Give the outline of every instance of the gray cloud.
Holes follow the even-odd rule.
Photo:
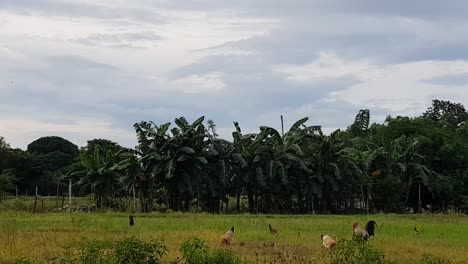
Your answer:
[[[333,14],[337,13],[364,16],[378,16],[391,17],[395,16],[428,19],[436,19],[451,20],[459,18],[465,18],[468,11],[468,5],[466,1],[462,0],[452,0],[444,2],[436,0],[419,0],[409,1],[401,0],[391,1],[355,0],[344,1],[338,0],[331,0],[323,1],[319,0],[301,1],[295,1],[291,2],[279,0],[242,0],[226,3],[222,1],[212,0],[197,1],[197,0],[181,1],[170,1],[159,3],[161,5],[169,8],[189,10],[209,11],[226,11],[237,10],[239,15],[254,17],[284,17],[289,19],[294,18],[309,18],[319,14]],[[141,2],[151,3],[153,1],[145,0]]]
[[[468,84],[468,74],[457,74],[455,75],[450,75],[438,76],[424,80],[425,82],[439,85],[456,86],[463,86],[467,84]]]
[[[128,7],[118,7],[118,5],[112,2],[107,5],[101,4],[97,4],[85,3],[77,1],[42,0],[6,0],[0,2],[0,9],[21,14],[33,15],[37,14],[49,16],[82,17],[117,20],[118,19],[127,19],[155,23],[164,23],[164,19],[158,12],[144,8]]]
[[[93,137],[109,137],[128,146],[136,145],[131,124],[143,120],[152,120],[157,123],[170,122],[176,117],[185,116],[191,120],[203,115],[217,123],[222,135],[229,139],[233,121],[239,121],[245,132],[255,132],[261,124],[279,128],[279,115],[285,115],[287,126],[301,117],[310,116],[310,124],[322,125],[328,131],[349,125],[360,108],[370,108],[373,121],[382,122],[387,114],[395,115],[405,111],[415,114],[421,113],[434,96],[452,99],[467,104],[468,98],[460,93],[462,89],[447,89],[467,84],[468,34],[467,3],[460,1],[445,3],[437,1],[395,1],[382,3],[369,0],[341,1],[315,1],[243,0],[232,2],[210,0],[202,1],[159,1],[139,0],[131,3],[104,1],[94,4],[90,2],[44,0],[0,1],[2,25],[12,21],[8,15],[17,16],[18,31],[0,32],[0,59],[4,62],[0,66],[0,122],[6,124],[0,131],[16,146],[25,146],[36,137],[57,132],[80,144]],[[58,29],[38,28],[28,22],[27,17],[50,20],[47,25],[57,25]],[[414,93],[405,93],[410,87],[418,90],[420,104],[414,103]],[[399,86],[398,95],[390,97],[387,90],[394,85]],[[68,18],[74,22],[68,33],[65,22]],[[324,59],[323,53],[334,55]],[[15,128],[26,132],[12,132]],[[22,124],[30,121],[30,127]],[[291,78],[298,75],[305,78]]]

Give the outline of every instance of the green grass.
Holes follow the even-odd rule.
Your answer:
[[[376,236],[371,242],[377,247],[383,249],[388,259],[400,263],[418,263],[425,253],[450,259],[454,263],[467,263],[468,249],[468,217],[463,215],[377,215],[365,216],[361,215],[349,216],[324,215],[310,216],[248,215],[168,214],[136,214],[136,226],[128,228],[128,213],[58,213],[36,214],[9,211],[0,213],[0,263],[9,263],[20,257],[24,257],[48,264],[70,247],[74,247],[84,239],[114,240],[134,236],[140,239],[164,241],[169,250],[164,260],[174,260],[180,256],[178,249],[184,241],[194,236],[204,239],[210,247],[219,247],[217,238],[234,225],[236,229],[235,243],[231,246],[233,251],[239,254],[243,260],[255,262],[259,260],[270,259],[280,255],[298,256],[304,259],[320,263],[327,263],[326,252],[322,249],[320,234],[327,234],[339,240],[352,237],[352,222],[358,222],[363,226],[370,218],[378,223]],[[279,230],[278,235],[273,236],[268,231],[268,222]],[[415,235],[412,229],[416,226],[423,231],[419,236]],[[270,246],[275,243],[275,247]]]

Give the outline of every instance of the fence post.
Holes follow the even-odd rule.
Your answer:
[[[68,208],[71,213],[72,196],[72,181],[70,178],[69,183],[69,208]]]
[[[37,212],[36,211],[37,202],[38,196],[38,188],[36,184],[35,189],[35,197],[33,209],[33,213]]]

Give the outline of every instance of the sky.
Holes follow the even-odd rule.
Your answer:
[[[383,1],[367,0],[291,0],[240,0],[234,1],[198,0],[0,0],[0,133],[12,147],[25,149],[29,143],[42,136],[61,136],[80,146],[94,138],[105,138],[133,148],[137,143],[132,124],[143,120],[158,123],[173,122],[175,117],[185,116],[190,122],[201,116],[215,121],[219,135],[230,140],[234,121],[238,121],[244,132],[256,132],[261,125],[280,128],[280,115],[284,115],[286,128],[301,117],[309,117],[308,125],[321,125],[327,133],[339,128],[344,129],[351,124],[359,109],[370,109],[372,122],[382,123],[387,115],[419,116],[437,98],[468,105],[468,1],[408,0]]]

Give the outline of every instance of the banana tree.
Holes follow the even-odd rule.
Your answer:
[[[237,198],[237,209],[239,212],[240,206],[240,197],[242,193],[246,193],[248,199],[249,211],[252,213],[258,212],[258,198],[266,186],[265,181],[264,170],[261,155],[266,155],[266,147],[263,140],[267,137],[267,133],[257,134],[242,134],[241,128],[237,122],[233,122],[236,130],[232,133],[233,137],[233,144],[235,151],[233,154],[233,158],[238,169],[233,179],[235,186]]]
[[[377,176],[381,175],[384,168],[376,164],[377,159],[385,155],[386,153],[382,147],[377,146],[371,142],[366,141],[359,138],[356,138],[345,144],[349,146],[343,149],[338,152],[341,158],[341,163],[345,171],[346,176],[345,180],[350,188],[347,190],[348,197],[352,198],[353,189],[358,188],[357,192],[353,193],[360,193],[361,200],[361,204],[368,212],[370,208],[369,202],[372,202],[372,190]],[[355,206],[353,200],[349,201],[351,207]]]
[[[169,206],[172,210],[182,210],[182,201],[185,205],[185,210],[189,210],[191,204],[190,203],[193,198],[199,198],[201,193],[203,177],[202,167],[207,165],[206,152],[206,130],[203,124],[204,117],[201,117],[190,125],[184,117],[174,119],[177,126],[170,130],[172,134],[157,150],[149,154],[145,159],[154,159],[155,161],[152,165],[152,170],[157,180],[162,182],[168,192]]]
[[[301,130],[301,126],[302,128],[309,118],[303,118],[294,123],[286,133],[282,135],[274,128],[263,126],[260,129],[260,136],[265,135],[265,144],[266,148],[260,149],[268,155],[258,155],[263,159],[262,161],[266,166],[266,174],[265,180],[267,187],[265,193],[265,206],[267,211],[284,211],[289,212],[292,208],[292,197],[294,193],[300,209],[303,210],[304,195],[299,187],[302,178],[309,170],[303,160],[303,153],[300,144],[304,135]]]
[[[138,140],[138,145],[133,153],[126,153],[124,158],[120,164],[118,169],[124,169],[126,177],[126,181],[128,189],[138,193],[141,208],[143,212],[151,212],[154,200],[157,198],[157,195],[163,187],[163,180],[159,178],[155,170],[160,163],[161,157],[164,153],[162,149],[170,138],[168,132],[170,123],[166,123],[159,126],[152,122],[147,122],[143,121],[135,124],[134,125]]]
[[[306,156],[305,158],[305,162],[309,169],[309,182],[313,210],[315,210],[315,199],[316,197],[322,210],[327,211],[336,208],[335,203],[340,193],[345,187],[340,185],[342,178],[340,159],[339,152],[343,147],[343,141],[339,138],[340,130],[337,130],[328,136],[324,136],[322,133],[314,134],[305,138],[303,149]]]
[[[71,173],[70,177],[81,177],[77,184],[83,188],[90,189],[94,196],[97,208],[111,207],[115,207],[120,205],[122,194],[122,179],[121,175],[111,168],[118,162],[119,153],[113,153],[110,150],[106,153],[101,153],[99,146],[95,146],[94,153],[90,154],[83,152],[80,155],[80,161],[84,169],[84,170]]]
[[[437,173],[429,168],[424,163],[424,157],[419,152],[420,142],[422,138],[414,137],[408,137],[402,134],[402,136],[394,140],[390,144],[386,146],[388,154],[388,160],[390,163],[390,168],[393,174],[399,175],[401,180],[404,184],[405,188],[404,202],[406,206],[410,206],[408,204],[412,187],[416,184],[422,185],[427,188],[429,188],[429,180],[430,176],[439,177]]]

